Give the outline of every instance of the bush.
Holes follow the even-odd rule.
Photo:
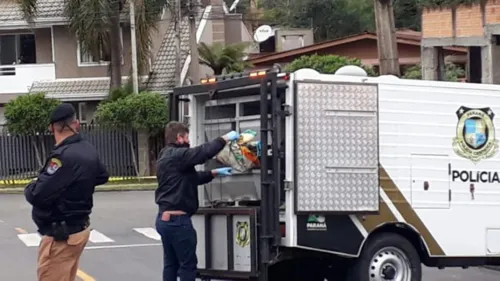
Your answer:
[[[126,128],[132,128],[136,130],[145,130],[152,134],[157,133],[163,129],[168,120],[168,107],[163,97],[156,93],[146,92],[141,92],[143,93],[128,95],[115,100],[100,104],[97,108],[96,115],[96,121],[100,124],[106,126]]]
[[[150,136],[162,132],[168,120],[168,107],[163,97],[156,93],[142,92],[142,93],[123,96],[113,101],[108,101],[99,105],[96,112],[96,122],[104,126],[108,127],[121,129],[127,140],[130,146],[135,171],[138,177],[140,176],[132,135],[132,131],[127,129],[134,129],[140,131],[146,131]]]
[[[460,78],[465,76],[465,70],[459,66],[452,63],[446,63],[445,71],[446,75],[446,81],[456,82]],[[417,64],[406,69],[402,78],[407,79],[414,79],[418,80],[422,79],[421,66],[420,64]]]
[[[30,141],[35,153],[39,167],[43,167],[43,160],[47,157],[46,148],[44,139],[44,135],[48,130],[50,115],[56,106],[60,104],[60,101],[55,99],[46,98],[44,93],[38,93],[34,94],[29,94],[17,97],[17,98],[8,102],[5,106],[5,113],[4,111],[8,133],[15,135],[22,135],[29,136]]]
[[[5,106],[5,116],[7,128],[10,134],[29,135],[35,135],[47,132],[49,123],[50,114],[55,107],[60,104],[60,101],[54,99],[46,98],[44,93],[38,93],[34,94],[29,94],[17,97],[17,98],[8,102]]]
[[[333,74],[340,68],[347,65],[353,65],[361,67],[366,71],[369,76],[376,76],[375,71],[370,67],[362,65],[361,61],[356,58],[351,58],[342,56],[332,55],[319,55],[315,54],[310,56],[302,56],[294,60],[283,69],[288,72],[293,72],[300,69],[305,68],[310,68],[324,74]]]

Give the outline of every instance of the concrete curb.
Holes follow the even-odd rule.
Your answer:
[[[488,270],[500,271],[500,266],[486,265],[487,266],[483,266],[483,268],[490,269]]]
[[[143,184],[126,184],[108,185],[100,186],[96,187],[96,192],[103,192],[126,191],[149,191],[154,190],[158,187],[156,183],[147,183]],[[0,194],[20,194],[24,193],[24,187],[4,188],[0,187]]]

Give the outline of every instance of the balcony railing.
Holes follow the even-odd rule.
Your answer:
[[[33,82],[44,80],[55,80],[55,64],[21,64],[19,65],[0,65],[0,94],[10,94],[27,93]]]

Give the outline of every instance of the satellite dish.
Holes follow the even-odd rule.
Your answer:
[[[254,36],[253,36],[255,41],[261,43],[265,41],[275,34],[271,26],[267,25],[262,25],[255,30]]]

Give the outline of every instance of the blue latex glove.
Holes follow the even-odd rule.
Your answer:
[[[239,133],[235,131],[232,131],[228,133],[225,136],[225,138],[229,141],[234,141],[239,139],[240,135]]]
[[[224,168],[219,168],[214,170],[216,175],[221,176],[228,176],[232,175],[232,168],[228,167],[222,167]]]

